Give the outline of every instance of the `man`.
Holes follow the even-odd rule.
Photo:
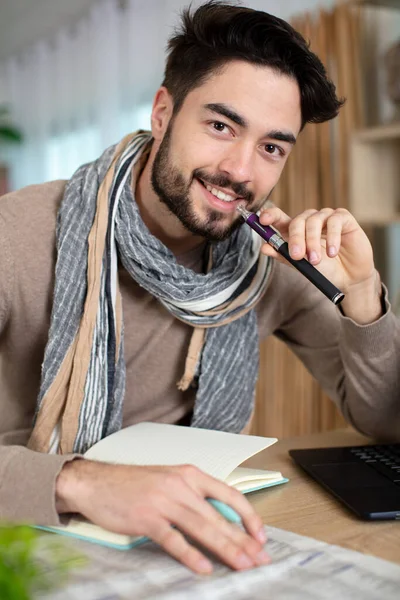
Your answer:
[[[251,417],[258,360],[258,337],[276,333],[291,346],[352,423],[367,434],[398,438],[400,421],[398,382],[399,324],[392,315],[374,265],[371,247],[362,229],[346,210],[309,210],[292,220],[277,207],[263,211],[261,222],[274,225],[288,238],[291,255],[298,260],[305,256],[346,294],[341,312],[295,270],[281,263],[270,245],[259,248],[235,209],[240,204],[253,211],[260,210],[277,182],[302,127],[309,121],[320,122],[335,117],[341,104],[319,60],[288,24],[262,12],[209,2],[192,14],[185,12],[182,29],[170,42],[165,81],[154,98],[151,136],[144,132],[128,137],[93,163],[80,168],[67,185],[63,181],[33,186],[4,197],[0,204],[0,321],[1,379],[0,516],[10,519],[30,519],[37,523],[58,524],[59,515],[76,511],[101,526],[123,534],[148,535],[184,564],[200,574],[212,571],[210,561],[182,535],[186,534],[236,570],[268,562],[261,520],[241,494],[190,466],[150,468],[100,464],[78,458],[81,453],[106,434],[143,419],[241,432]],[[209,496],[230,504],[242,517],[247,533],[224,521],[207,502]],[[57,257],[55,234],[57,216]]]

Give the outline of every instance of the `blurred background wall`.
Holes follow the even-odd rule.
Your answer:
[[[69,177],[79,165],[98,156],[105,147],[115,142],[127,132],[140,127],[149,127],[149,114],[153,95],[162,80],[166,41],[172,31],[182,7],[189,3],[184,0],[98,0],[67,0],[0,0],[0,105],[8,104],[11,108],[13,119],[24,132],[25,141],[22,147],[7,148],[7,161],[9,165],[9,187],[13,189],[50,179]],[[252,0],[248,6],[268,11],[285,18],[305,9],[313,9],[322,2],[315,0]],[[324,5],[330,5],[332,0],[325,0]],[[4,146],[2,157],[6,162]]]
[[[60,178],[69,178],[78,166],[99,156],[102,150],[136,128],[148,128],[152,98],[162,79],[166,44],[186,0],[0,0],[0,193],[34,183]],[[347,97],[346,105],[334,122],[316,126],[309,124],[302,133],[272,199],[292,216],[308,207],[345,206],[352,211],[370,236],[379,269],[396,309],[400,309],[400,0],[248,0],[245,5],[272,13],[291,22],[311,43],[311,48],[321,57],[341,96]],[[343,421],[337,410],[298,360],[277,338],[261,343],[261,365],[253,433],[282,437],[343,426]],[[6,142],[2,132],[10,139],[22,136],[22,142]]]

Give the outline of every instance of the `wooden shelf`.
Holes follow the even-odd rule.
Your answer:
[[[359,220],[359,224],[363,227],[385,226],[393,224],[400,223],[400,212],[390,217],[380,216],[380,215],[372,219],[366,218],[365,217]]]
[[[350,166],[350,210],[360,223],[383,225],[400,221],[400,123],[394,123],[361,130],[355,132],[351,141]]]
[[[349,3],[359,6],[373,6],[379,8],[389,8],[400,9],[400,0],[348,0]]]
[[[356,131],[354,135],[354,139],[358,142],[377,142],[381,141],[390,140],[400,139],[400,122],[395,122],[397,123],[393,123],[377,126],[371,127],[364,129]]]

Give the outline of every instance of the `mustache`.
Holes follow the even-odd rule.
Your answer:
[[[252,202],[254,199],[253,193],[246,189],[246,187],[244,184],[230,180],[227,176],[221,173],[219,174],[211,175],[205,172],[201,169],[195,169],[193,172],[193,178],[201,179],[202,181],[215,186],[221,187],[232,190],[236,195],[241,197],[248,202]]]

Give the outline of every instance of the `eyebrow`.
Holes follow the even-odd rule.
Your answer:
[[[227,118],[238,125],[243,128],[248,128],[248,122],[241,116],[235,111],[226,105],[222,103],[211,103],[205,105],[205,109],[223,116]],[[266,133],[263,137],[274,139],[274,140],[286,142],[294,146],[296,142],[296,137],[291,133],[278,130],[271,130]]]

